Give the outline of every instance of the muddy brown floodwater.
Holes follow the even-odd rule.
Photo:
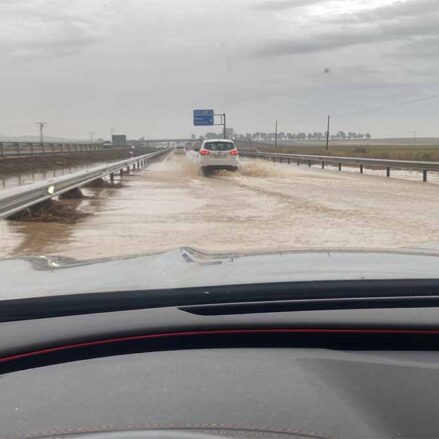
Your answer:
[[[198,176],[192,163],[184,157],[169,156],[165,161],[155,163],[141,173],[125,178],[123,189],[86,189],[91,198],[81,201],[79,208],[91,214],[75,224],[13,222],[0,221],[0,256],[31,255],[60,255],[81,259],[158,252],[182,246],[188,246],[209,252],[281,250],[311,248],[380,248],[391,249],[408,248],[439,249],[439,185],[326,170],[300,168],[290,165],[244,160],[242,170],[235,174],[224,172],[208,177]]]

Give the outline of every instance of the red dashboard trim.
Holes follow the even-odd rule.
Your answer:
[[[439,330],[415,330],[393,329],[316,329],[300,328],[288,329],[278,328],[276,329],[241,329],[221,330],[187,331],[164,333],[147,334],[141,335],[120,337],[58,346],[23,353],[0,357],[0,363],[11,361],[67,350],[108,344],[129,341],[133,341],[171,337],[209,335],[243,334],[298,333],[346,334],[384,334],[429,335],[439,335]]]

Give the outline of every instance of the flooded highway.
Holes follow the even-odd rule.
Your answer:
[[[85,199],[72,201],[80,210],[90,214],[74,224],[0,221],[0,257],[31,255],[59,255],[83,260],[104,257],[159,252],[186,245],[207,252],[241,252],[314,248],[360,248],[393,249],[408,248],[439,249],[439,185],[326,170],[244,159],[241,171],[236,173],[222,172],[208,177],[198,176],[194,165],[184,157],[170,155],[165,161],[155,163],[142,172],[123,178],[123,188],[84,188]]]
[[[95,162],[82,164],[73,166],[63,167],[58,167],[60,168],[41,171],[25,172],[12,175],[0,176],[0,191],[10,189],[14,187],[30,184],[41,181],[83,170],[109,163],[104,161],[97,161]]]

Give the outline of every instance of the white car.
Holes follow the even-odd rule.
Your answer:
[[[224,169],[232,171],[236,171],[240,168],[239,153],[233,141],[220,139],[216,140],[204,140],[198,152],[197,159],[198,170],[204,173],[211,170]]]
[[[175,154],[185,154],[185,147],[182,145],[177,145],[175,148]]]

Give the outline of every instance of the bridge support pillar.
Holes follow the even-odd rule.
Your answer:
[[[83,194],[81,190],[78,188],[74,188],[64,193],[59,196],[60,199],[79,199],[83,198]]]

